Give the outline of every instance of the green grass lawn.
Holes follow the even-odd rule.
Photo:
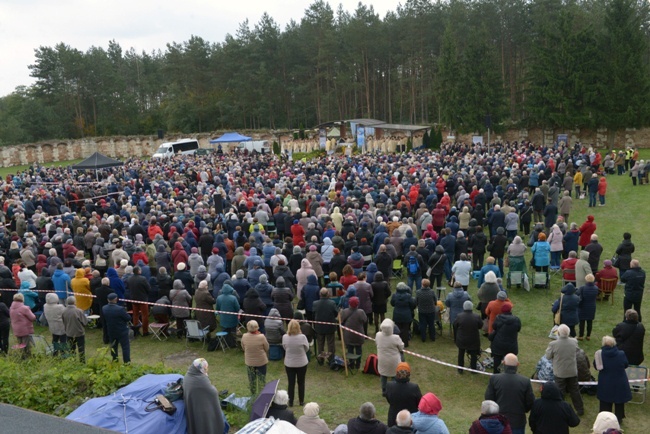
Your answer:
[[[650,270],[650,255],[646,247],[650,241],[645,220],[650,208],[645,198],[650,192],[650,186],[632,187],[629,176],[610,176],[606,207],[587,208],[587,200],[575,200],[570,222],[582,223],[588,214],[593,214],[598,228],[597,233],[604,248],[602,259],[611,258],[625,231],[632,232],[637,251],[634,256],[640,260],[643,268]],[[451,433],[467,432],[472,421],[478,417],[488,377],[481,375],[458,375],[454,369],[409,355],[405,358],[412,366],[412,381],[418,383],[423,393],[434,392],[441,398],[443,407],[440,417],[445,421]],[[385,420],[389,408],[381,395],[379,378],[359,373],[346,378],[343,373],[336,373],[311,361],[307,375],[306,400],[319,402],[322,416],[331,428],[357,415],[358,409],[363,402],[370,401],[376,405],[379,419]],[[136,339],[132,344],[133,363],[151,364],[161,362],[182,374],[196,356],[206,357],[210,364],[210,379],[219,390],[226,389],[240,396],[248,396],[248,382],[242,354],[239,350],[220,351],[209,353],[201,348],[201,343],[190,343],[188,350],[184,341],[173,339],[162,343],[148,337]],[[519,338],[520,374],[531,376],[538,360],[544,352],[549,341],[547,336],[552,323],[551,304],[558,296],[561,285],[560,276],[553,276],[550,290],[532,288],[530,292],[514,288],[508,293],[514,304],[513,313],[521,318],[523,326]],[[618,286],[614,296],[614,304],[599,302],[591,341],[579,343],[592,361],[594,352],[600,347],[600,339],[623,319],[622,286]],[[427,356],[454,363],[458,354],[447,325],[443,336],[434,343],[421,343],[418,338],[413,340],[409,350]],[[647,403],[643,405],[626,405],[625,433],[650,433],[650,419],[646,415],[649,407]],[[572,433],[590,433],[599,405],[596,398],[584,395],[585,413],[581,423]],[[280,388],[286,388],[287,382],[282,362],[269,362],[267,381],[280,378]],[[87,337],[88,355],[92,356],[101,346],[101,332],[89,329]],[[374,343],[369,341],[363,347],[364,357],[375,350]],[[473,281],[469,291],[476,302],[477,282]],[[650,310],[645,302],[642,315],[650,319]],[[243,422],[245,415],[234,419],[236,425]],[[298,416],[302,414],[301,408],[293,407]],[[482,337],[484,347],[489,347],[489,341]],[[341,352],[340,341],[337,341],[337,352]],[[47,331],[41,328],[40,332],[47,335]]]
[[[29,169],[30,165],[19,165],[21,166],[0,167],[0,177],[4,178],[9,174],[15,174],[20,171],[23,171]],[[41,164],[41,166],[50,167],[66,167],[83,161],[83,159],[78,159],[74,160],[56,162],[53,162]]]

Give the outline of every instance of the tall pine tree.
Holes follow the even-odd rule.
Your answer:
[[[615,132],[628,127],[639,127],[647,124],[650,119],[650,82],[647,63],[643,60],[648,51],[648,44],[644,31],[644,26],[648,21],[649,14],[646,2],[638,2],[634,0],[609,0],[604,21],[605,29],[601,46],[606,60],[601,66],[602,76],[600,82],[599,124],[608,128],[610,146],[613,145]]]

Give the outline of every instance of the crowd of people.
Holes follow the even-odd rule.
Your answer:
[[[340,313],[347,353],[354,356],[351,367],[359,368],[370,327],[374,325],[382,393],[390,400],[391,383],[397,382],[402,353],[414,336],[435,341],[437,327],[442,327],[441,311],[447,310],[458,352],[459,374],[469,353],[470,368],[476,369],[484,334],[492,343],[495,373],[506,376],[518,351],[517,336],[522,326],[503,286],[506,269],[529,266],[523,258],[528,248],[532,253],[531,267],[540,274],[559,269],[566,283],[556,305],[561,333],[545,353],[553,365],[558,390],[575,395],[576,375],[561,368],[568,363],[553,348],[566,341],[576,348],[580,339],[590,340],[597,298],[607,296],[603,286],[613,278],[624,283],[624,319],[602,349],[618,347],[628,362],[641,363],[644,334],[640,313],[646,274],[635,257],[632,234],[625,232],[614,262],[601,260],[603,248],[598,241],[596,215],[579,224],[569,221],[578,200],[589,193],[589,207],[606,204],[607,174],[617,167],[640,176],[642,163],[634,152],[620,164],[620,152],[602,153],[587,146],[539,146],[529,142],[490,145],[445,144],[439,152],[427,151],[399,154],[330,155],[315,161],[288,162],[271,155],[239,155],[177,156],[165,161],[129,160],[121,167],[80,174],[67,168],[34,166],[3,180],[0,243],[0,350],[7,353],[10,329],[28,352],[36,316],[50,328],[56,351],[75,351],[83,362],[86,314],[96,314],[115,359],[120,345],[125,363],[130,361],[129,333],[149,335],[151,315],[167,335],[185,336],[185,321],[194,318],[213,335],[219,330],[227,332],[225,345],[235,346],[241,316],[247,332],[240,338],[252,394],[263,385],[269,356],[283,352],[289,384],[288,405],[293,406],[295,381],[299,388],[297,402],[305,406],[305,416],[318,420],[318,405],[305,404],[305,381],[310,343],[315,340],[316,358],[320,364],[337,362],[335,344]],[[428,392],[406,413],[392,412],[396,420],[410,420],[419,432],[446,432],[436,416],[442,405],[436,396]],[[481,411],[487,421],[509,420],[513,432],[522,432],[521,419],[493,417],[507,411],[494,395]],[[533,426],[543,422],[538,416],[554,405],[546,403],[530,414],[533,432],[549,432]],[[478,276],[478,300],[475,307],[468,290],[473,273]],[[374,407],[363,404],[358,424],[374,419]],[[556,385],[546,385],[541,400],[556,401]],[[615,406],[620,420],[626,395],[603,403]],[[454,289],[443,300],[439,289],[447,283]],[[578,397],[573,401],[576,417],[584,412]],[[564,408],[567,426],[575,422],[570,411]],[[526,395],[526,413],[536,406]],[[601,376],[607,370],[609,358],[603,357]],[[385,318],[391,304],[393,318]]]

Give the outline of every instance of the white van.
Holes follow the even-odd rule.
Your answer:
[[[194,139],[182,139],[175,142],[168,142],[162,143],[153,155],[152,158],[169,158],[175,155],[180,154],[195,154],[199,147],[199,142]]]
[[[240,142],[238,145],[239,151],[248,150],[248,152],[257,151],[258,153],[271,154],[271,148],[269,142],[266,140],[259,141],[254,141]]]

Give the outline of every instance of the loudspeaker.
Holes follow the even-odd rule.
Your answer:
[[[164,137],[164,131],[162,129],[158,129],[157,132],[158,139],[163,139]]]

